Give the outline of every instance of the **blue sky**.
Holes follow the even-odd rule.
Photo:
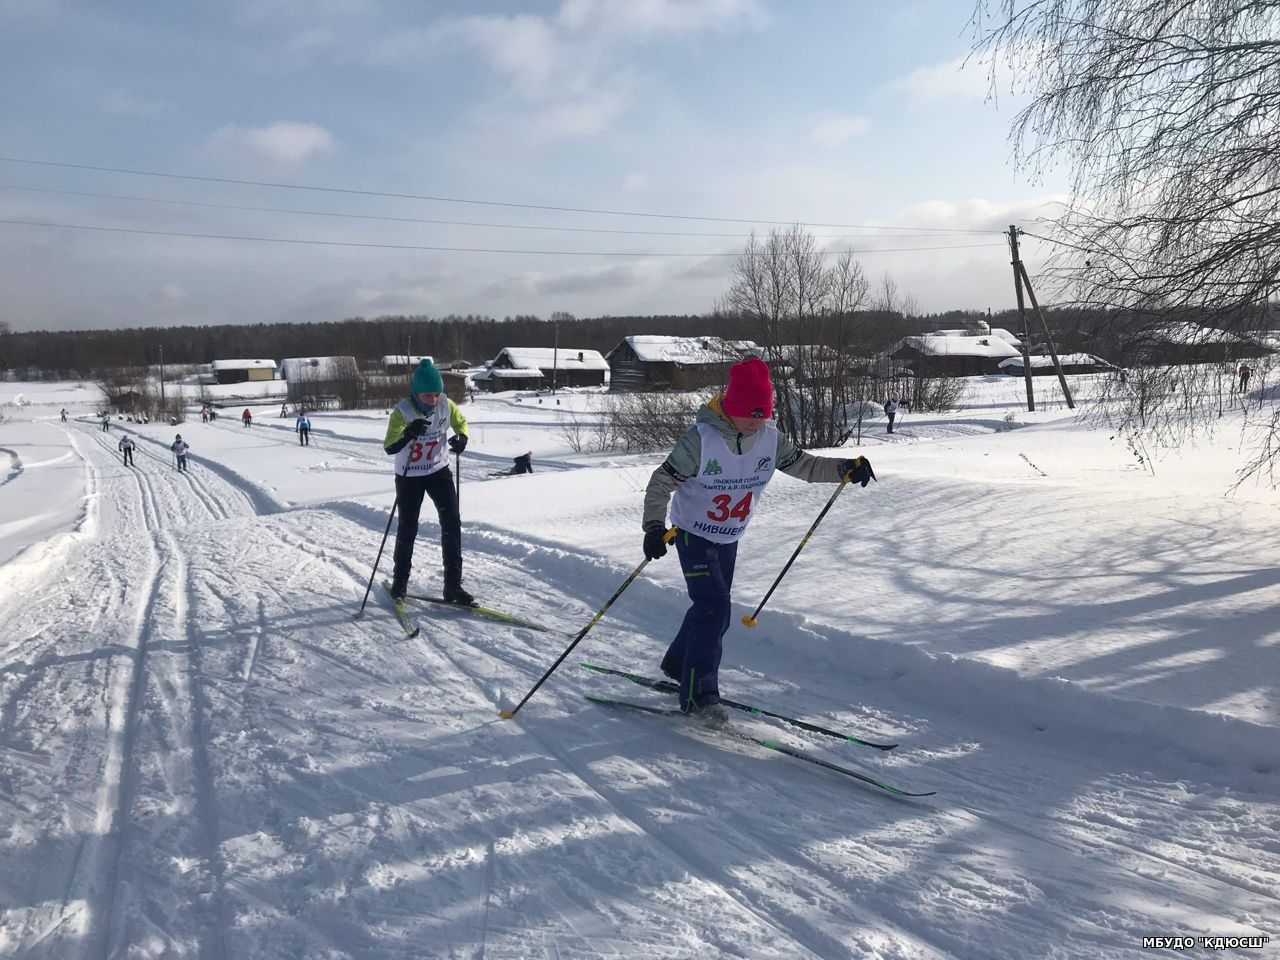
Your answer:
[[[1030,181],[1012,168],[1006,132],[1019,100],[1005,92],[992,104],[983,67],[959,68],[971,43],[966,2],[774,2],[770,0],[563,0],[553,3],[458,3],[382,0],[230,0],[217,4],[0,0],[0,221],[0,243],[0,316],[16,330],[331,319],[396,313],[551,314],[702,313],[715,307],[751,225],[724,220],[803,222],[832,250],[852,245],[872,278],[887,274],[924,309],[1010,307],[1013,297],[1007,253],[996,230],[1049,212],[1063,184]],[[392,249],[405,246],[540,251],[560,254]],[[182,175],[163,177],[86,170],[85,166]],[[171,233],[313,242],[180,238]],[[405,194],[488,202],[464,203],[367,194]],[[317,192],[213,179],[332,188]],[[945,246],[960,250],[892,252],[896,248]],[[618,211],[606,216],[546,207]],[[1039,250],[1023,250],[1034,275]],[[875,225],[871,231],[818,225]],[[936,233],[975,228],[990,234]]]

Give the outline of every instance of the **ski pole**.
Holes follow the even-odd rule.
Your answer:
[[[459,508],[460,508],[460,488],[461,482],[460,459],[460,452],[455,452],[455,469],[456,497]]]
[[[525,695],[515,707],[509,710],[501,710],[499,716],[503,719],[512,719],[515,715],[559,666],[625,590],[638,576],[649,561],[646,557],[617,589],[594,616],[574,638],[568,646],[551,666]],[[670,543],[675,537],[678,531],[671,527],[664,535],[663,542]]]
[[[745,626],[753,628],[758,625],[757,618],[764,606],[818,526],[850,479],[851,474],[846,474],[842,479],[817,517],[758,606],[753,613],[742,617],[741,621]]]
[[[363,613],[374,580],[376,576],[381,557],[389,534],[389,530],[398,505],[398,495],[397,495],[390,512],[384,534],[365,594],[360,608],[355,615],[355,618],[359,618]]]

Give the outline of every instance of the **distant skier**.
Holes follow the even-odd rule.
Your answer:
[[[207,404],[203,404],[201,408],[201,413],[202,423],[207,423],[209,420],[209,408]]]
[[[111,423],[109,413],[103,413],[101,421],[101,430],[104,432],[109,432]]]
[[[514,466],[512,473],[516,475],[534,472],[531,462],[532,456],[531,452],[527,452],[514,458]]]
[[[123,456],[123,464],[126,466],[134,466],[133,459],[135,447],[135,442],[132,437],[127,434],[121,438],[118,447]]]
[[[654,560],[666,555],[667,510],[677,534],[674,540],[691,604],[661,663],[662,673],[679,683],[679,710],[718,722],[725,718],[717,683],[723,638],[731,623],[731,591],[738,545],[760,496],[777,469],[804,481],[836,483],[846,476],[865,487],[875,476],[866,457],[843,459],[816,457],[801,450],[780,434],[772,418],[773,392],[768,365],[756,356],[731,366],[726,391],[707,402],[698,412],[697,419],[650,478],[645,494],[643,517],[645,559]]]
[[[309,446],[309,436],[311,425],[309,418],[302,412],[300,412],[295,425],[295,429],[298,435],[300,445]]]
[[[1239,382],[1239,392],[1243,394],[1247,392],[1247,388],[1251,373],[1251,369],[1247,361],[1242,361],[1239,366],[1238,370]]]
[[[61,422],[67,422],[67,412],[65,408],[62,408],[60,412]]]
[[[287,402],[283,403],[281,409],[279,416],[281,418],[287,418],[288,411],[287,410]]]
[[[181,434],[177,434],[171,448],[176,457],[177,469],[181,472],[186,472],[188,464],[187,459],[189,449],[189,445],[182,439]]]
[[[430,359],[423,358],[412,375],[410,394],[392,409],[384,440],[384,452],[395,457],[395,485],[400,513],[394,557],[392,596],[402,600],[407,590],[423,497],[429,495],[437,511],[441,530],[441,548],[444,570],[444,600],[466,606],[475,605],[474,597],[461,586],[462,572],[461,524],[452,473],[447,459],[450,451],[460,455],[468,443],[467,421],[456,403],[443,394],[443,377]],[[449,428],[455,433],[445,444]]]
[[[894,390],[884,404],[884,409],[888,419],[887,433],[892,434],[896,414],[901,403],[899,393]]]
[[[243,426],[247,428],[251,426],[252,420],[252,414],[249,408],[245,408],[242,414],[242,420]]]

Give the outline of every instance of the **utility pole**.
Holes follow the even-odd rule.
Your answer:
[[[1035,412],[1035,403],[1028,343],[1030,336],[1024,301],[1017,236],[1019,231],[1016,225],[1010,224],[1008,234],[1015,285],[1016,300],[1021,321],[1021,330],[1020,334],[1027,402],[1028,412]]]
[[[553,318],[553,365],[552,394],[556,393],[557,386],[558,352],[558,331],[559,317],[558,312],[553,315]]]
[[[1041,323],[1046,339],[1046,343],[1053,361],[1063,394],[1069,409],[1075,408],[1071,391],[1066,381],[1061,362],[1046,320],[1040,308],[1024,263],[1019,260],[1018,267],[1034,310]]]

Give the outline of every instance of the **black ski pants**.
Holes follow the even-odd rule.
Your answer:
[[[436,508],[441,529],[441,548],[444,570],[444,588],[446,593],[461,586],[462,574],[461,523],[452,471],[446,466],[426,476],[396,476],[395,481],[398,500],[399,518],[394,556],[394,579],[397,584],[407,583],[412,566],[412,559],[419,523],[419,515],[424,495],[429,496]]]
[[[123,456],[123,462],[125,466],[133,466],[133,448],[127,447],[122,450]]]

